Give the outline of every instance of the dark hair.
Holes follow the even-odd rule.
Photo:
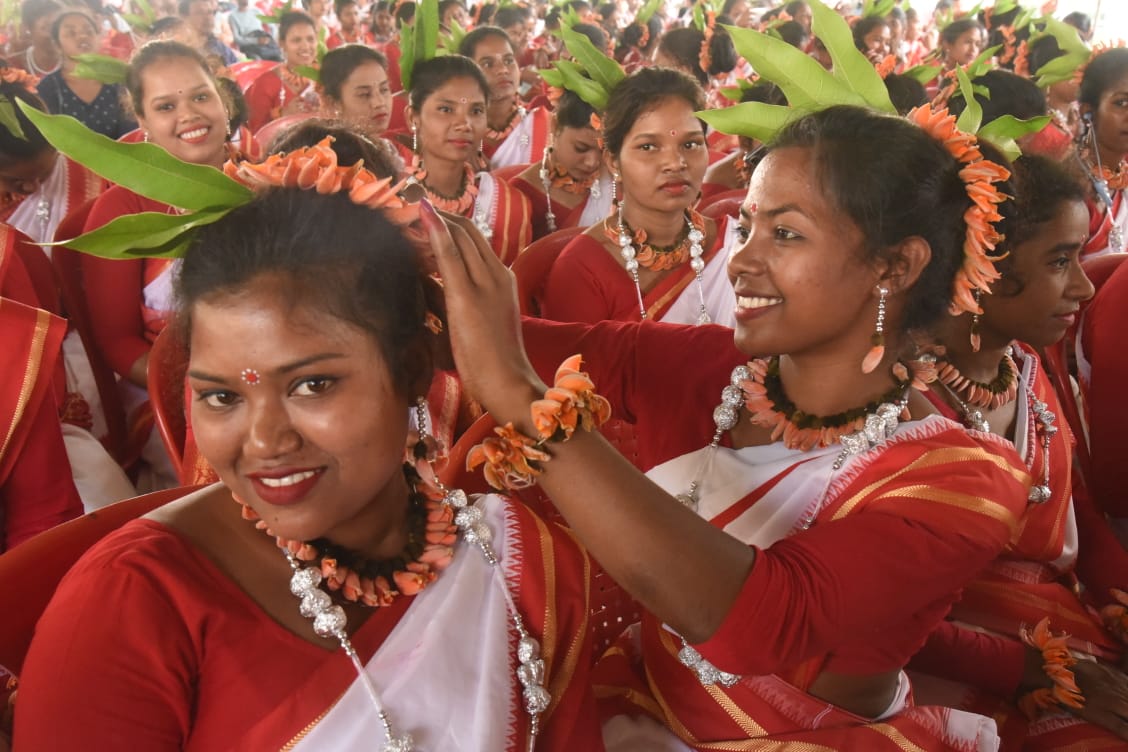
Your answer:
[[[1042,224],[1053,220],[1064,204],[1071,202],[1085,204],[1086,189],[1080,178],[1056,160],[1040,155],[1023,155],[1012,164],[1014,186],[1013,221],[1002,248],[1010,253],[996,264],[996,268],[1003,276],[993,288],[993,294],[1011,298],[1025,290],[1025,281],[1015,273],[1014,249],[1038,235]]]
[[[885,15],[887,21],[898,21],[903,27],[907,19],[906,12],[901,7],[895,6]]]
[[[526,23],[530,17],[531,11],[527,6],[509,5],[497,9],[492,18],[492,25],[504,29],[519,23]]]
[[[1032,80],[1004,70],[995,69],[973,79],[972,83],[977,87],[984,87],[987,93],[976,92],[975,98],[982,108],[983,112],[982,124],[985,125],[1005,115],[1011,115],[1019,119],[1028,119],[1045,115],[1047,110],[1047,105],[1045,95]],[[958,117],[966,108],[966,101],[958,90],[949,101],[949,110]]]
[[[150,28],[149,33],[150,37],[155,39],[161,35],[182,27],[186,24],[185,18],[177,16],[165,16],[154,21]]]
[[[56,44],[60,44],[60,35],[63,22],[68,18],[78,16],[84,18],[94,30],[97,36],[100,32],[100,28],[91,15],[86,10],[74,7],[68,7],[57,15],[51,25],[50,34]]]
[[[475,25],[483,25],[492,24],[498,9],[496,4],[492,3],[483,3],[478,5],[475,12],[474,21]]]
[[[131,60],[126,77],[126,87],[132,101],[134,112],[139,115],[143,115],[143,94],[142,79],[144,71],[151,65],[162,60],[181,58],[192,61],[204,71],[208,79],[219,89],[211,70],[206,61],[198,51],[181,43],[168,40],[155,40],[146,43],[136,51]]]
[[[399,23],[405,24],[409,24],[414,20],[416,9],[416,4],[410,0],[402,3],[395,9],[394,16],[395,20]]]
[[[24,29],[30,31],[32,26],[41,18],[49,16],[62,10],[64,6],[56,0],[24,0],[20,7],[21,23]]]
[[[889,23],[885,18],[880,16],[868,16],[859,20],[854,26],[852,31],[854,43],[856,48],[864,53],[868,51],[868,49],[865,38],[873,30],[883,26],[889,28]]]
[[[611,92],[607,106],[602,116],[604,146],[613,155],[617,156],[628,133],[640,116],[652,110],[668,99],[679,98],[688,103],[695,112],[705,107],[703,91],[696,81],[680,71],[666,68],[647,68],[638,71],[620,82]]]
[[[896,110],[900,115],[905,115],[914,108],[926,104],[929,100],[925,87],[915,78],[901,74],[888,74],[884,80],[890,99]]]
[[[355,5],[359,6],[359,0],[334,0],[334,13],[339,17],[344,8],[350,5]]]
[[[940,40],[950,45],[955,43],[963,34],[974,29],[985,31],[984,27],[979,21],[972,17],[965,17],[956,20],[949,24],[940,31]]]
[[[585,23],[577,23],[572,26],[571,30],[587,37],[598,51],[605,52],[608,50],[608,39],[605,31],[597,25]]]
[[[636,48],[643,52],[653,47],[660,37],[662,29],[661,20],[653,15],[647,22],[645,26],[635,21],[621,31],[618,45],[615,52],[616,58],[621,60],[631,48]],[[639,47],[640,43],[646,34],[646,45]]]
[[[1093,28],[1092,18],[1088,14],[1079,11],[1075,11],[1066,15],[1063,19],[1063,23],[1070,25],[1077,29],[1082,34],[1089,34]]]
[[[264,277],[279,281],[291,310],[306,304],[370,333],[378,344],[400,395],[411,398],[410,389],[421,382],[430,364],[425,355],[430,340],[424,322],[428,298],[415,250],[381,213],[353,203],[346,193],[322,194],[293,188],[269,190],[201,230],[188,249],[176,278],[178,319],[185,334],[189,333],[191,308],[199,302],[240,294],[249,284]]]
[[[328,51],[322,59],[319,75],[319,83],[324,93],[335,100],[341,100],[341,88],[344,82],[357,68],[366,63],[375,62],[387,72],[388,65],[387,58],[380,52],[361,44],[347,44]]]
[[[948,309],[956,272],[962,264],[966,226],[963,216],[971,204],[958,170],[962,167],[940,143],[903,118],[882,115],[854,106],[836,106],[804,117],[786,127],[771,146],[773,150],[794,147],[810,149],[816,166],[817,180],[829,202],[854,221],[865,239],[865,261],[871,262],[884,258],[892,246],[909,237],[922,237],[931,247],[931,259],[911,291],[901,329],[926,329]],[[1002,193],[1010,193],[1006,186],[999,186]]]
[[[1104,93],[1118,82],[1128,75],[1128,48],[1113,48],[1096,56],[1088,65],[1085,70],[1080,87],[1079,98],[1080,103],[1088,105],[1095,111],[1099,108],[1100,100]]]
[[[731,18],[733,8],[740,2],[747,2],[747,0],[725,0],[722,6],[720,14]]]
[[[783,40],[790,45],[803,50],[811,35],[804,26],[796,21],[791,21],[787,21],[775,27],[775,30]]]
[[[484,40],[491,37],[504,40],[514,54],[517,53],[509,36],[503,29],[497,26],[486,25],[476,28],[465,35],[459,46],[459,54],[473,60],[476,56],[476,48]]]
[[[1029,43],[1027,50],[1027,60],[1029,69],[1032,74],[1036,74],[1038,70],[1051,61],[1065,54],[1054,36],[1047,35]]]
[[[281,43],[285,40],[290,30],[296,26],[307,25],[316,30],[316,24],[313,18],[309,14],[302,11],[290,11],[281,15],[278,24],[278,42]]]
[[[782,10],[792,16],[802,7],[809,7],[809,4],[804,0],[792,0],[783,6]]]
[[[379,145],[347,126],[319,118],[310,118],[282,131],[269,146],[268,154],[285,153],[303,147],[315,146],[327,137],[333,138],[330,147],[337,155],[338,165],[351,166],[363,160],[365,168],[381,178],[396,178],[402,168],[402,162],[389,143],[381,139]]]
[[[249,120],[249,108],[240,86],[232,78],[220,77],[214,80],[228,111],[228,120],[230,132],[234,133]]]
[[[15,105],[12,109],[25,137],[25,139],[11,133],[7,127],[0,126],[0,164],[7,166],[19,162],[34,159],[52,147],[19,107]],[[40,98],[20,84],[0,80],[0,96],[11,102],[18,99],[40,111],[46,112],[46,107]]]
[[[555,115],[555,122],[557,131],[567,128],[582,128],[591,127],[591,116],[595,113],[595,109],[576,94],[569,90],[565,90],[556,104]]]
[[[441,19],[447,12],[449,10],[456,7],[465,10],[465,7],[461,1],[462,0],[440,0],[438,6],[439,18]]]
[[[700,62],[700,51],[705,38],[704,33],[694,28],[680,28],[669,31],[662,38],[659,44],[659,51],[674,60],[681,66],[690,70],[701,85],[708,85],[709,75],[716,75],[730,71],[736,66],[738,59],[731,37],[719,25],[715,30],[709,45],[711,62],[709,70],[702,69]]]
[[[487,102],[489,101],[489,87],[484,75],[476,64],[470,59],[461,55],[451,55],[433,58],[416,65],[412,73],[412,85],[409,97],[410,105],[416,113],[420,112],[424,102],[441,86],[457,78],[470,78],[479,86]]]

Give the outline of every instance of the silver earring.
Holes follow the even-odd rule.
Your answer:
[[[617,202],[618,198],[617,193],[617,189],[618,183],[621,178],[618,173],[612,173],[611,198],[611,202],[613,207]]]
[[[231,122],[228,115],[225,119],[225,128],[227,140],[231,138],[232,134]]]
[[[146,130],[147,131],[143,131],[143,142],[149,142],[150,140],[149,132]]]
[[[871,338],[871,347],[863,361],[862,368],[863,373],[872,373],[883,359],[885,351],[884,342],[884,323],[886,311],[886,299],[889,292],[887,288],[878,286],[879,295],[877,319],[874,332]]]
[[[972,319],[969,338],[971,347],[973,352],[979,352],[981,346],[980,325],[980,314],[974,313]],[[979,289],[975,289],[972,293],[977,306],[980,304],[981,293]]]
[[[419,149],[418,144],[418,131],[417,126],[413,124],[412,127],[412,149],[413,153],[418,153]]]

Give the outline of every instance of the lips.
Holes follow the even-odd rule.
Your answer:
[[[770,307],[781,303],[783,299],[779,297],[769,296],[752,296],[738,295],[736,299],[738,309],[749,310],[760,309]]]
[[[286,506],[298,503],[307,496],[323,475],[325,468],[287,468],[248,474],[257,496],[266,503],[278,506]]]
[[[203,126],[179,133],[177,136],[180,140],[190,143],[201,143],[206,139],[210,131],[210,126]]]

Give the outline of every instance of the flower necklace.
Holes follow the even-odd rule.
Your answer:
[[[604,220],[605,235],[619,246],[626,270],[634,282],[642,320],[648,317],[640,285],[639,267],[657,271],[666,271],[680,266],[688,258],[696,279],[699,302],[698,324],[711,323],[711,318],[708,313],[704,298],[703,273],[706,263],[702,257],[704,253],[702,242],[705,237],[705,222],[703,216],[692,210],[686,211],[686,235],[673,246],[668,248],[657,247],[646,243],[646,232],[642,229],[633,232],[626,222],[623,213],[624,201],[619,201],[617,214],[618,226],[614,229],[609,223],[610,217]],[[634,248],[637,241],[639,248]]]
[[[975,381],[962,375],[956,366],[949,361],[941,359],[937,362],[936,379],[957,394],[961,400],[972,406],[994,410],[1009,403],[1016,397],[1018,388],[1016,366],[1009,352],[1002,357],[996,377],[991,381],[986,383]]]
[[[485,133],[485,138],[492,143],[499,144],[512,133],[515,128],[523,121],[527,113],[525,109],[522,105],[518,105],[511,114],[501,130],[490,127],[488,127]]]
[[[557,188],[567,193],[579,195],[590,191],[593,196],[598,197],[599,193],[597,186],[596,179],[598,172],[588,179],[580,181],[575,179],[569,172],[550,162],[550,156],[553,151],[553,146],[546,146],[538,173],[546,196],[546,225],[549,233],[556,232],[557,228],[555,214],[552,209],[552,201],[551,192],[553,188]]]
[[[1128,159],[1122,159],[1115,170],[1105,166],[1092,165],[1090,169],[1097,178],[1104,180],[1108,188],[1113,191],[1122,190],[1128,187]]]
[[[474,179],[475,173],[469,164],[464,164],[464,171],[458,194],[454,196],[446,196],[437,192],[425,182],[428,174],[423,165],[422,157],[417,154],[413,157],[412,170],[412,178],[425,189],[429,200],[435,207],[447,212],[463,216],[469,216],[478,194],[478,188]]]

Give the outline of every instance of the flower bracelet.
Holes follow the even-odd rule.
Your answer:
[[[611,408],[607,400],[594,392],[594,384],[588,375],[580,371],[582,355],[574,355],[565,360],[556,371],[553,386],[545,391],[544,398],[533,402],[530,407],[537,438],[531,438],[518,432],[511,422],[494,429],[495,436],[486,438],[467,453],[466,466],[470,471],[482,464],[484,476],[491,487],[500,490],[518,490],[534,485],[536,476],[541,474],[541,464],[552,458],[542,447],[550,441],[564,442],[570,439],[578,426],[588,432],[602,425],[610,418]]]
[[[1067,646],[1068,634],[1053,635],[1049,628],[1049,617],[1045,617],[1031,630],[1024,628],[1020,631],[1020,637],[1025,644],[1041,651],[1043,658],[1043,669],[1054,685],[1049,688],[1038,688],[1019,699],[1019,707],[1028,718],[1035,719],[1041,711],[1060,707],[1080,709],[1084,706],[1084,696],[1075,681],[1074,673],[1070,668],[1078,662]]]
[[[1100,608],[1099,615],[1106,629],[1111,633],[1123,644],[1128,645],[1128,594],[1118,589],[1113,588],[1109,590],[1115,602]]]

